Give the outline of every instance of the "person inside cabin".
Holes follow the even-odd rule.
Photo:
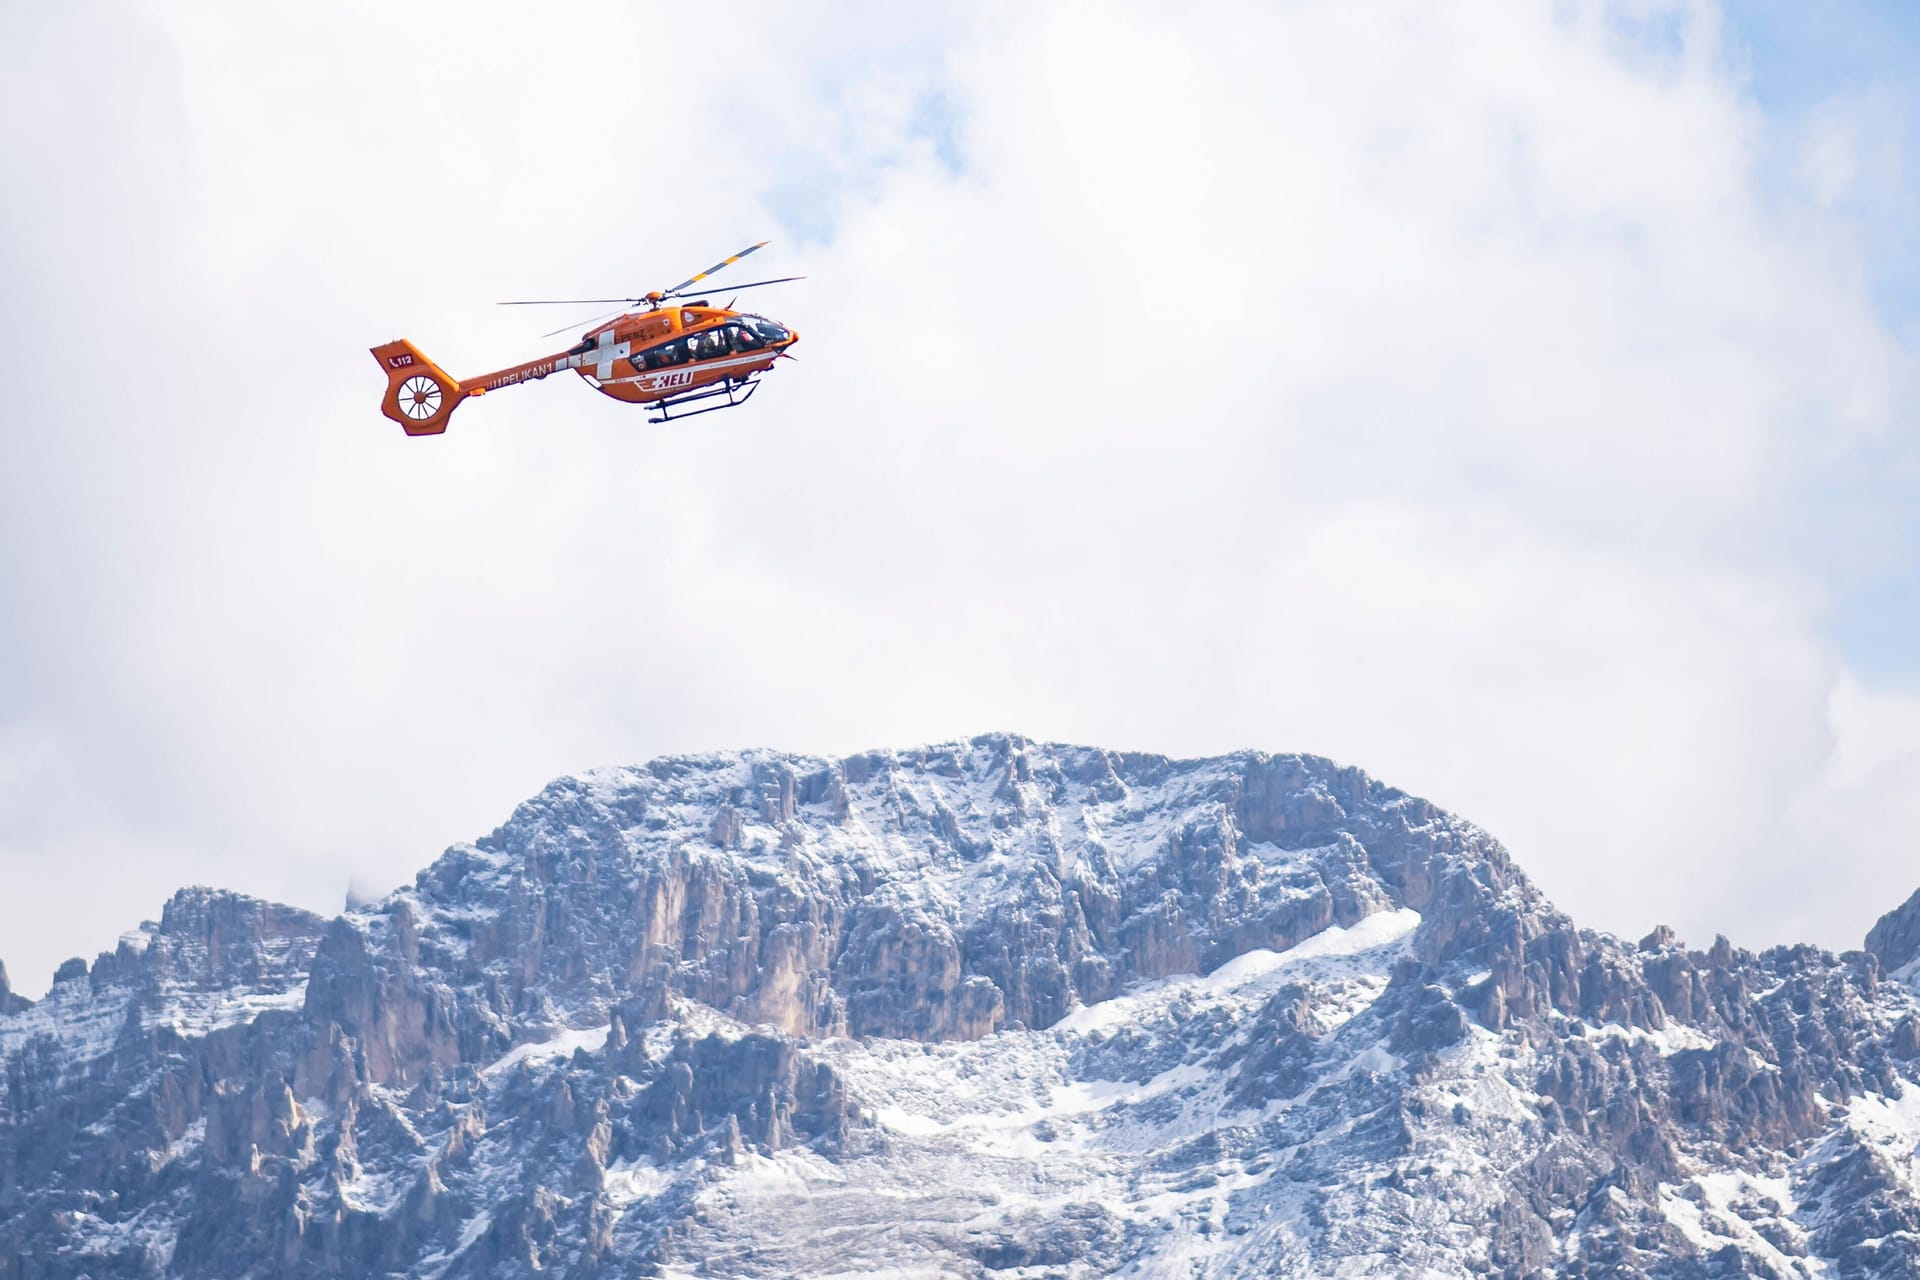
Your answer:
[[[737,351],[744,352],[760,348],[763,344],[761,339],[749,327],[742,325],[733,328],[734,344]]]

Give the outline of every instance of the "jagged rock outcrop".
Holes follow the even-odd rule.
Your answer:
[[[1882,916],[1867,935],[1864,945],[1865,950],[1874,955],[1886,971],[1904,969],[1920,956],[1920,891],[1916,891],[1900,906]]]
[[[1866,952],[1691,950],[1663,928],[1632,945],[1575,927],[1479,829],[1361,774],[1311,757],[1248,754],[1190,762],[996,737],[835,761],[761,753],[665,760],[556,781],[484,840],[450,849],[407,889],[330,921],[238,895],[192,888],[90,965],[75,961],[37,1004],[0,989],[0,1277],[598,1273],[825,1274],[903,1266],[965,1274],[1219,1273],[1660,1276],[1910,1275],[1920,1108],[1920,1005],[1888,972],[1919,948],[1912,902],[1877,925]]]
[[[0,961],[0,1016],[7,1016],[25,1011],[33,1003],[12,991],[4,963]]]

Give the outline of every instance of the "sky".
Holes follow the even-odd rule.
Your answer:
[[[0,863],[0,952],[18,989],[37,995],[63,958],[106,950],[184,883],[216,884],[332,913],[348,889],[388,889],[561,774],[672,753],[762,747],[829,755],[995,732],[1189,756],[1252,748],[1331,755],[1484,825],[1580,923],[1636,937],[1665,921],[1690,941],[1848,946],[1920,884],[1920,460],[1913,413],[1920,268],[1910,237],[1920,23],[1893,4],[1683,0],[1366,1],[604,6],[564,21],[507,5],[73,3],[0,5]],[[404,335],[459,377],[564,346],[502,298],[604,296],[661,287],[763,238],[737,279],[805,273],[805,282],[742,296],[803,336],[748,408],[664,426],[565,378],[463,404],[445,437],[410,440],[382,416],[373,345]]]

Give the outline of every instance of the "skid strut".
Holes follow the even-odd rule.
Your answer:
[[[667,398],[653,403],[651,407],[655,412],[648,420],[654,423],[662,423],[738,406],[747,402],[758,385],[758,373],[739,379],[729,378],[726,382],[681,395]],[[710,404],[705,407],[676,412],[684,406],[722,398],[722,403]]]

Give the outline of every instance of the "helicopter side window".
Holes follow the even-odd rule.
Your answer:
[[[643,353],[646,368],[650,370],[662,368],[677,364],[681,361],[681,353],[677,343],[668,343],[649,349]]]
[[[749,327],[742,325],[731,325],[727,328],[731,338],[731,345],[735,351],[744,352],[760,348],[765,344]]]

